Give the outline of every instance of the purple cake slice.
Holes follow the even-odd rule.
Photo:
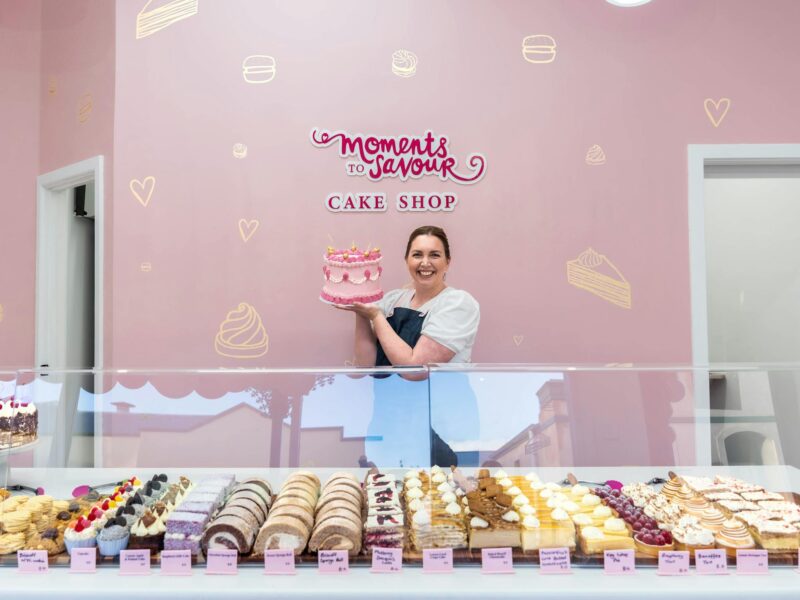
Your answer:
[[[192,499],[181,503],[180,508],[180,512],[202,513],[203,514],[210,515],[217,507],[216,503],[209,501],[196,501]]]
[[[200,554],[200,549],[201,535],[192,535],[188,536],[178,533],[166,533],[164,540],[164,550],[189,550],[194,555]]]
[[[166,534],[182,534],[186,536],[202,536],[203,530],[209,519],[209,515],[207,514],[179,511],[175,511],[167,518],[166,525]]]

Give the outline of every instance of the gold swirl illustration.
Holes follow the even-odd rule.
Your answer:
[[[215,338],[215,351],[220,355],[235,358],[257,358],[266,354],[268,350],[268,336],[260,316],[253,306],[244,302],[239,304],[237,308],[229,312],[220,327]]]

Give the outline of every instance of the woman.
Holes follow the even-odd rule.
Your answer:
[[[451,362],[469,362],[480,319],[479,304],[468,292],[447,286],[445,281],[451,258],[449,242],[444,231],[437,226],[424,226],[416,229],[410,234],[405,253],[406,264],[414,286],[388,292],[381,301],[374,304],[355,304],[349,307],[336,307],[356,313],[355,342],[355,358],[358,366],[413,366]],[[455,453],[432,431],[432,461],[436,464],[448,465],[457,463]],[[402,406],[379,406],[388,404],[376,385],[376,410],[390,408],[402,410]]]

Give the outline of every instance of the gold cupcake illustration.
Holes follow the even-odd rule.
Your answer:
[[[587,152],[585,159],[586,165],[601,165],[605,164],[606,160],[606,156],[601,146],[596,144],[591,146]]]
[[[567,273],[568,281],[571,285],[585,290],[605,300],[623,308],[630,309],[632,305],[631,288],[630,284],[615,265],[605,256],[598,253],[589,247],[575,259],[567,262]]]
[[[215,338],[215,350],[220,355],[235,358],[257,358],[266,354],[268,350],[268,336],[260,316],[253,306],[244,302],[239,304],[237,308],[229,312],[220,327]]]
[[[396,75],[400,77],[406,78],[414,76],[416,72],[416,67],[418,60],[417,56],[412,52],[402,49],[394,52],[392,56],[392,72]]]

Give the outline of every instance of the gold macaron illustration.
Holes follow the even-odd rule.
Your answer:
[[[553,62],[556,57],[556,43],[553,37],[545,34],[535,34],[524,38],[522,44],[522,53],[525,60],[530,63],[539,64],[544,64]]]
[[[272,56],[264,55],[251,55],[244,59],[242,65],[244,79],[247,83],[256,84],[262,84],[271,82],[276,77],[276,60]]]

